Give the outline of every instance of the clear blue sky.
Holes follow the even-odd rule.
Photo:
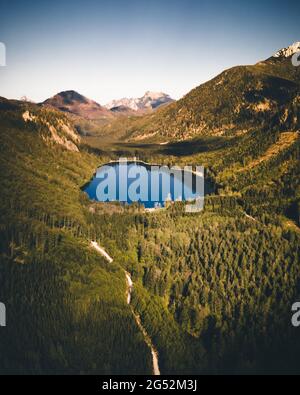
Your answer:
[[[0,0],[0,42],[5,42],[7,49],[7,67],[0,67],[0,97],[19,98],[24,95],[36,101],[41,101],[60,91],[73,89],[103,104],[115,98],[142,96],[146,90],[163,91],[177,99],[201,83],[211,78],[226,68],[239,64],[251,64],[268,57],[278,49],[300,40],[300,1],[280,1],[261,0],[243,1],[223,0],[218,1],[186,0],[64,0],[56,1],[38,0]]]

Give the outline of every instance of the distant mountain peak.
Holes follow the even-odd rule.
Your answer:
[[[98,103],[92,100],[87,98],[79,93],[73,90],[66,90],[68,91],[63,91],[48,99],[41,104],[48,106],[54,107],[62,111],[77,115],[89,119],[97,119],[111,116],[110,111],[103,107]]]
[[[86,97],[73,90],[69,90],[67,91],[63,91],[54,96],[54,97],[59,96],[65,100],[65,101],[70,103],[75,101],[83,103],[88,103],[89,101]]]
[[[296,42],[291,45],[285,48],[283,48],[278,51],[274,54],[274,57],[278,58],[283,57],[287,58],[293,55],[298,52],[300,52],[300,42]]]
[[[105,106],[107,109],[111,109],[121,107],[126,107],[132,110],[137,111],[145,111],[145,110],[158,108],[160,106],[174,101],[170,96],[162,92],[157,92],[147,91],[142,97],[138,98],[123,98],[118,100],[114,100],[109,103]]]

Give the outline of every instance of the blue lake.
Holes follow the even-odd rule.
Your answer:
[[[155,208],[164,207],[167,201],[191,201],[204,196],[206,194],[211,192],[211,185],[204,180],[203,171],[196,174],[179,168],[174,168],[170,171],[167,166],[152,165],[139,161],[131,161],[125,162],[120,161],[109,163],[98,168],[96,173],[90,182],[83,187],[83,191],[86,192],[91,200],[101,202],[112,202],[117,201],[129,204],[136,202],[143,204],[147,208]]]

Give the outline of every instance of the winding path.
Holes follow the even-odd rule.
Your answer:
[[[113,260],[106,252],[103,248],[99,246],[97,242],[93,241],[92,240],[91,245],[91,246],[98,252],[110,263],[114,262],[113,261]]]
[[[140,316],[135,313],[131,305],[131,298],[132,290],[134,285],[130,273],[124,270],[125,274],[127,287],[126,294],[127,300],[127,304],[129,305],[136,322],[144,337],[146,343],[151,350],[153,366],[153,375],[160,375],[159,362],[158,357],[158,353],[153,344],[151,339],[141,322]],[[100,245],[95,241],[91,241],[91,247],[101,254],[110,264],[114,261]]]

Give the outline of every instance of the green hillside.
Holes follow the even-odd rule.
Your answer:
[[[152,370],[151,353],[126,301],[125,269],[130,272],[134,283],[132,307],[139,316],[159,354],[159,364],[162,373],[299,373],[300,344],[297,329],[291,326],[291,306],[300,296],[299,144],[298,121],[298,73],[281,69],[283,65],[272,60],[252,67],[233,69],[194,90],[182,100],[136,122],[145,122],[143,132],[158,131],[160,140],[177,139],[168,145],[144,144],[142,140],[128,144],[96,144],[97,149],[83,144],[69,120],[60,112],[25,103],[0,100],[0,162],[1,166],[0,251],[0,301],[6,303],[9,326],[1,328],[0,349],[1,356],[0,372],[17,373],[150,374]],[[216,193],[207,197],[203,213],[191,215],[185,213],[181,204],[176,204],[161,212],[147,213],[139,206],[126,207],[116,204],[98,204],[90,201],[80,189],[92,176],[97,166],[119,156],[136,155],[143,159],[160,163],[205,165],[208,176],[216,187]],[[109,264],[90,247],[90,240],[97,240],[115,260]],[[192,135],[204,115],[209,129],[202,129],[201,135],[186,141],[177,140]],[[223,134],[217,133],[218,126],[235,124]],[[183,134],[168,135],[173,123]],[[257,106],[268,102],[271,110],[257,111]],[[192,121],[188,124],[185,111],[189,106]],[[240,110],[235,114],[228,110],[240,104]],[[127,136],[137,136],[132,129]],[[209,94],[214,88],[218,94]]]
[[[293,66],[290,59],[271,58],[252,66],[238,66],[225,71],[213,79],[194,89],[180,100],[169,105],[152,114],[139,118],[130,117],[126,119],[117,120],[99,129],[99,134],[112,137],[117,136],[123,140],[161,142],[191,139],[196,136],[215,136],[238,135],[259,128],[270,128],[276,130],[297,130],[300,126],[299,109],[300,73],[299,68]]]
[[[22,115],[26,109],[18,104],[9,108],[5,102],[7,110],[0,109],[0,120],[1,205],[0,214],[0,300],[7,305],[7,328],[1,328],[0,347],[1,358],[0,372],[21,374],[60,373],[124,374],[129,371],[136,373],[151,373],[151,356],[126,304],[124,274],[117,260],[110,265],[89,247],[89,240],[96,237],[87,199],[80,190],[80,186],[89,179],[100,159],[85,152],[69,152],[59,145],[44,139],[50,133],[47,127],[39,124],[23,122]],[[54,124],[65,118],[52,111],[41,114]],[[39,110],[34,107],[29,109],[35,116],[41,116]]]

